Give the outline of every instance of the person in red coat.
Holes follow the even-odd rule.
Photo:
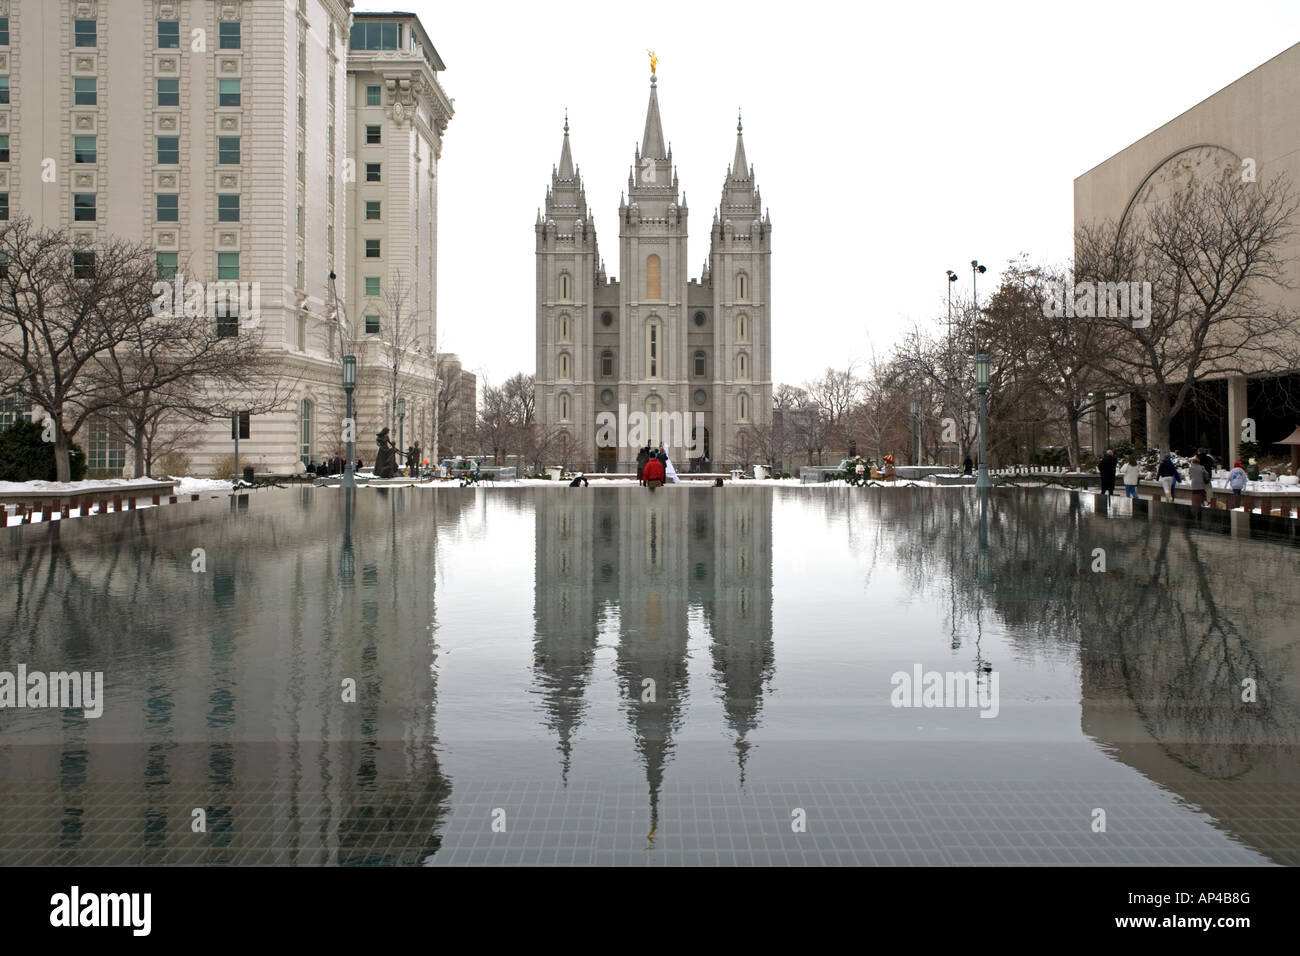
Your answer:
[[[643,475],[643,479],[646,486],[652,490],[655,488],[663,485],[665,474],[664,464],[658,458],[652,457],[644,464]]]

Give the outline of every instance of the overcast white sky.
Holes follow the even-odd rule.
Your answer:
[[[1264,0],[1234,6],[1221,0],[949,3],[600,2],[452,4],[405,0],[394,6],[418,12],[448,68],[441,78],[456,107],[440,165],[439,344],[495,383],[535,364],[534,220],[560,154],[564,108],[609,273],[618,276],[617,207],[644,123],[649,78],[648,47],[658,53],[661,114],[691,211],[689,255],[694,278],[707,255],[709,226],[733,152],[737,107],[743,106],[746,149],[773,220],[773,381],[800,383],[826,367],[885,350],[913,323],[946,313],[945,269],[959,272],[958,291],[969,295],[971,258],[989,265],[980,296],[994,288],[1001,264],[1019,253],[1060,261],[1071,252],[1072,179],[1300,40],[1300,1]],[[357,9],[391,9],[363,0]]]

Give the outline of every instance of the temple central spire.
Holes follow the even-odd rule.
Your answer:
[[[657,77],[652,74],[650,95],[644,132],[641,144],[641,157],[645,158],[666,159],[667,155],[661,122],[657,94]]]

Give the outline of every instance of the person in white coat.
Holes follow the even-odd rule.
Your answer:
[[[681,483],[670,457],[668,456],[667,449],[661,445],[660,450],[660,454],[662,458],[665,470],[665,483]]]
[[[1138,486],[1141,470],[1134,456],[1130,455],[1121,472],[1127,498],[1138,499]]]

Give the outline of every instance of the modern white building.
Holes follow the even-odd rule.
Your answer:
[[[249,282],[261,304],[257,332],[277,358],[291,393],[280,409],[251,418],[240,462],[280,475],[342,450],[341,355],[358,354],[358,454],[372,459],[374,431],[392,422],[394,365],[397,394],[407,398],[407,436],[432,449],[435,399],[437,163],[452,104],[437,79],[444,65],[414,14],[354,13],[350,0],[0,0],[0,117],[0,215],[29,215],[39,227],[70,227],[89,240],[113,235],[156,248],[159,276]],[[232,451],[228,421],[197,430],[187,450],[199,473],[219,471]],[[126,451],[93,425],[90,434],[72,436],[88,450],[90,467],[111,469],[126,464]]]

